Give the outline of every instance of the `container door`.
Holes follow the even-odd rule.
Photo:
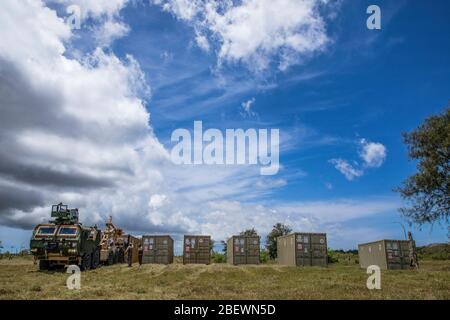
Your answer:
[[[168,262],[168,254],[169,249],[168,245],[168,241],[167,237],[157,237],[156,240],[155,257],[156,263],[163,264],[167,264]]]
[[[245,238],[243,237],[234,237],[233,240],[233,255],[234,259],[233,263],[237,265],[240,264],[246,264],[246,247]]]
[[[259,237],[247,237],[246,240],[246,253],[247,251],[246,259],[246,263],[249,264],[259,264],[259,258],[260,250]]]
[[[402,269],[409,269],[410,267],[410,245],[408,241],[403,241],[401,242],[400,243],[400,249],[401,259]]]
[[[187,263],[196,263],[197,253],[197,242],[195,237],[187,237],[185,238],[184,249],[184,258],[185,258],[184,262]]]
[[[398,241],[387,241],[386,244],[386,250],[388,266],[388,269],[401,269],[402,267],[402,258],[400,252],[400,242]]]
[[[150,237],[152,238],[149,238],[149,243],[148,247],[151,263],[155,263],[155,254],[156,250],[155,246],[156,246],[155,242],[155,238],[154,237]]]
[[[197,262],[195,263],[207,264],[211,263],[210,262],[210,238],[208,237],[198,237],[198,241]]]
[[[184,263],[193,263],[210,264],[210,238],[201,236],[193,236],[191,237],[186,237],[184,245]]]
[[[142,260],[143,258],[143,263],[154,263],[154,238],[152,237],[144,237],[143,240],[143,255]]]
[[[311,242],[310,235],[308,234],[297,234],[295,238],[296,239],[290,238],[292,239],[287,241],[295,240],[295,245],[297,253],[297,265],[300,266],[310,266],[311,264]]]
[[[323,234],[312,234],[311,237],[311,265],[314,266],[327,266],[327,249],[326,236]]]

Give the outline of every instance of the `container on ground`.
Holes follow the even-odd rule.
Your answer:
[[[210,260],[211,256],[210,257],[211,245],[211,237],[203,235],[185,235],[183,243],[183,264],[210,264]]]
[[[174,243],[172,238],[168,235],[145,235],[142,237],[143,249],[142,264],[169,264],[173,263],[174,249]]]
[[[327,242],[326,233],[291,233],[291,234],[283,236],[277,238],[277,258],[278,264],[294,266],[318,266],[327,267],[328,263],[327,248]]]
[[[232,236],[227,242],[227,262],[234,265],[249,264],[260,264],[260,236]]]
[[[371,265],[376,265],[380,267],[380,269],[410,269],[410,249],[411,245],[409,240],[380,240],[367,243],[359,244],[358,247],[359,260],[361,268],[366,268]]]

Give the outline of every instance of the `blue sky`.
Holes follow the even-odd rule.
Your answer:
[[[235,194],[227,189],[215,199],[209,199],[208,205],[229,215],[226,200],[244,208],[243,216],[252,215],[251,209],[262,205],[268,217],[272,209],[281,212],[277,217],[286,217],[287,221],[306,219],[305,228],[328,232],[330,245],[335,248],[353,248],[362,240],[404,237],[400,223],[407,224],[396,210],[402,201],[392,190],[415,171],[415,164],[407,159],[406,149],[402,142],[401,133],[416,128],[427,116],[441,112],[449,104],[450,72],[450,23],[448,17],[450,5],[447,1],[333,1],[319,10],[325,26],[323,32],[329,40],[317,49],[294,54],[285,69],[278,66],[283,59],[282,48],[276,47],[262,53],[270,62],[261,70],[255,63],[261,56],[248,56],[238,59],[219,57],[224,34],[216,33],[199,18],[184,18],[180,12],[143,1],[123,4],[112,17],[127,27],[129,31],[101,48],[104,52],[124,62],[130,54],[139,66],[150,94],[137,94],[149,115],[149,129],[166,151],[173,146],[170,140],[171,132],[178,127],[192,130],[194,120],[202,120],[204,128],[279,128],[281,137],[280,161],[282,168],[278,174],[263,180],[267,185],[258,196],[245,197],[243,193],[252,191],[250,185]],[[81,30],[74,30],[71,41],[65,42],[67,59],[76,59],[91,54],[99,45],[94,29],[109,18],[93,14],[83,22]],[[174,232],[178,238],[184,231],[215,232],[214,223],[208,220],[208,212],[201,213],[197,219],[193,212],[180,215],[179,219],[193,219],[179,230],[152,219],[150,227],[141,229],[130,222],[129,227],[138,232]],[[0,238],[5,248],[26,246],[30,233],[28,224],[19,224],[17,219],[4,220],[0,229]],[[448,225],[413,227],[418,244],[447,241]],[[382,8],[382,30],[367,30],[366,25],[366,9],[372,3]],[[232,189],[235,183],[257,178],[233,173],[218,180],[207,181],[198,190],[205,190],[209,184],[222,184]],[[364,146],[371,147],[382,146],[383,154],[376,165],[369,165],[361,155]],[[336,169],[332,159],[340,159],[361,172],[358,176],[349,178]],[[49,1],[48,6],[62,16],[65,2]],[[196,40],[198,29],[209,43],[209,51],[201,48]],[[187,181],[203,180],[188,168],[181,174]],[[149,198],[159,203],[177,196],[152,190],[162,197]],[[185,200],[173,200],[170,210],[179,211],[173,207],[183,207]],[[89,221],[98,222],[107,214],[101,208],[95,219],[90,216]],[[269,223],[258,226],[262,235],[268,232]],[[243,218],[242,227],[251,227],[251,218]],[[246,114],[242,104],[249,101],[251,113]],[[199,186],[186,185],[179,190],[193,190]],[[345,218],[331,218],[333,209]],[[124,214],[123,224],[127,225],[130,218]],[[77,192],[69,188],[63,196]],[[212,175],[220,175],[220,167]],[[217,230],[217,239],[224,236]],[[358,216],[356,210],[366,211]]]

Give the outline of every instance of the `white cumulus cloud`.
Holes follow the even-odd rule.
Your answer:
[[[98,44],[103,47],[107,46],[111,43],[116,39],[124,37],[130,31],[129,27],[125,24],[112,19],[107,20],[101,25],[95,28],[95,34],[94,36]]]
[[[197,35],[197,42],[201,47],[205,47],[205,40],[198,42],[198,32],[201,31],[203,35],[208,35],[210,41],[215,42],[218,47],[218,62],[242,62],[248,65],[253,71],[261,71],[266,69],[272,64],[276,64],[279,69],[283,70],[294,64],[298,63],[307,56],[323,50],[329,41],[324,20],[320,12],[320,6],[327,3],[322,0],[245,0],[237,2],[231,1],[201,0],[190,1],[184,0],[152,0],[154,4],[159,5],[166,11],[171,13],[176,17],[193,25]]]
[[[340,172],[350,181],[357,177],[360,177],[364,175],[366,169],[373,168],[377,168],[381,167],[385,160],[387,155],[387,151],[386,147],[382,144],[377,142],[371,142],[364,139],[360,139],[358,143],[360,148],[359,152],[359,156],[363,163],[361,164],[355,161],[351,165],[347,160],[339,158],[335,158],[328,161],[334,165],[336,169]]]
[[[120,11],[127,6],[130,0],[49,0],[43,0],[47,3],[55,3],[67,8],[70,6],[77,6],[80,10],[80,28],[84,26],[85,21],[89,18],[95,19],[97,23],[95,27],[91,28],[94,34],[94,38],[100,46],[105,47],[109,46],[113,41],[126,35],[129,31],[129,27],[121,20]],[[64,10],[63,12],[64,16],[66,13]]]
[[[341,159],[331,159],[329,162],[334,165],[336,169],[344,175],[347,179],[351,181],[352,180],[356,177],[360,177],[365,173],[361,170],[356,168],[349,163],[345,160]]]
[[[364,162],[367,167],[372,167],[377,168],[381,166],[384,162],[386,158],[387,153],[386,148],[383,144],[379,143],[370,142],[365,139],[360,140],[361,147],[360,156]]]
[[[85,223],[101,224],[111,214],[117,224],[130,231],[145,232],[201,232],[203,220],[199,217],[207,214],[207,203],[229,197],[246,200],[266,195],[274,188],[282,187],[283,183],[258,183],[261,179],[258,168],[235,167],[231,168],[176,166],[170,162],[169,153],[154,135],[144,98],[149,96],[150,88],[137,61],[130,54],[120,59],[112,52],[98,47],[91,52],[75,58],[66,54],[73,36],[73,32],[58,15],[41,1],[25,1],[5,0],[0,3],[0,108],[0,124],[0,224],[16,227],[31,228],[35,223],[49,220],[49,205],[62,201],[80,208],[81,217]]]
[[[74,5],[79,6],[81,10],[82,18],[85,19],[89,17],[98,18],[103,16],[107,16],[111,17],[117,15],[131,0],[94,0],[96,1],[88,0],[43,0],[47,3],[56,3],[65,6],[69,6]]]
[[[207,37],[200,33],[197,33],[195,39],[198,46],[203,50],[207,52],[210,51],[210,45],[208,40]]]
[[[168,160],[167,152],[155,137],[149,125],[149,115],[141,97],[149,94],[149,89],[138,63],[130,56],[123,60],[98,48],[78,61],[65,56],[66,44],[71,39],[72,33],[62,19],[40,1],[19,1],[7,0],[0,3],[0,105],[2,116],[0,120],[0,139],[2,146],[0,153],[0,224],[28,227],[39,221],[48,220],[48,207],[51,203],[65,201],[80,207],[84,219],[93,222],[109,214],[117,215],[122,223],[132,216],[136,217],[129,225],[139,226],[146,222],[146,211],[138,208],[147,208],[146,200],[153,194],[161,191],[164,179],[158,164]]]

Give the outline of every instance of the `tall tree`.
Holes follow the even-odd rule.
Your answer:
[[[223,246],[222,252],[226,255],[227,253],[227,241],[223,240],[221,240],[221,242]]]
[[[403,139],[408,148],[409,159],[417,161],[417,173],[407,178],[403,183],[403,185],[395,189],[406,201],[407,205],[399,210],[411,222],[421,225],[425,223],[431,223],[444,220],[448,223],[450,207],[450,108],[447,108],[443,113],[428,117],[423,124],[413,131],[409,133],[403,133]]]
[[[269,255],[271,259],[275,259],[277,256],[277,237],[285,235],[290,233],[292,230],[290,227],[281,223],[276,223],[273,227],[272,231],[267,235],[266,243],[266,247],[269,253]]]
[[[254,229],[256,228],[251,228],[253,229],[247,229],[241,232],[240,231],[240,236],[258,236],[258,234],[256,230]]]

